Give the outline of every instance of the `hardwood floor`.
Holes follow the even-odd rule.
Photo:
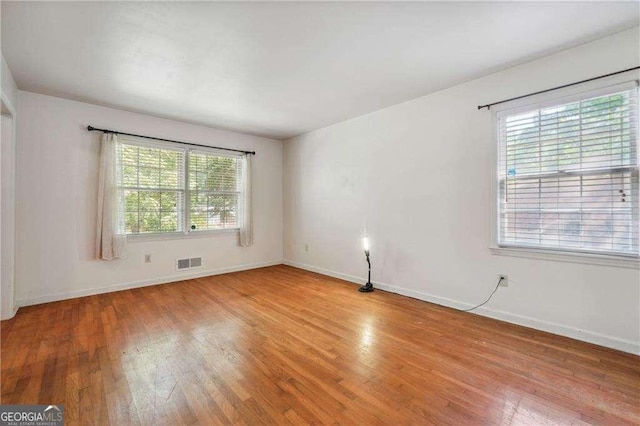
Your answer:
[[[354,284],[285,266],[272,267],[22,308],[14,319],[2,322],[1,361],[1,403],[63,403],[67,424],[299,424],[303,423],[384,424],[636,424],[640,423],[640,357],[379,291],[367,294],[358,293]]]

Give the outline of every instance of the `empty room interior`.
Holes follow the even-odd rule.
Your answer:
[[[639,169],[640,1],[425,2],[241,2],[28,2],[0,1],[1,90],[0,161],[0,425],[143,424],[382,424],[489,425],[640,424],[640,194]]]

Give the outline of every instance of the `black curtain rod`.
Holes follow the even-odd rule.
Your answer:
[[[209,146],[205,145],[173,140],[154,137],[134,134],[128,133],[105,129],[100,129],[89,125],[87,128],[88,131],[100,131],[105,133],[109,133],[118,134],[137,137],[155,140],[168,142],[191,146],[216,149],[237,152],[254,155],[257,153],[254,151],[247,151],[235,149]]]
[[[511,101],[516,100],[535,95],[576,85],[619,74],[625,73],[631,71],[640,69],[640,66],[604,75],[599,76],[577,82],[564,85],[528,94],[492,103],[485,105],[477,106],[478,110],[485,108],[490,109],[490,107],[496,105]]]

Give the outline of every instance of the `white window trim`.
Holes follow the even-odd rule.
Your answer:
[[[190,191],[188,187],[188,173],[189,153],[193,151],[215,154],[217,156],[240,159],[243,154],[234,154],[211,147],[194,147],[184,146],[174,143],[150,140],[134,136],[125,135],[119,137],[119,143],[139,146],[151,148],[168,149],[176,151],[182,151],[184,158],[185,187],[183,191],[185,202],[185,209],[184,230],[176,232],[158,232],[136,233],[126,234],[127,242],[133,243],[140,242],[170,240],[232,235],[237,236],[240,230],[240,227],[217,229],[197,230],[192,230],[188,224],[189,214],[188,208],[186,208],[187,199]]]
[[[217,236],[237,236],[239,232],[239,228],[223,228],[225,229],[203,230],[189,230],[189,232],[177,232],[155,233],[149,233],[127,234],[127,242],[133,243],[140,242],[155,241],[197,238],[201,238]]]
[[[517,100],[494,106],[491,109],[492,130],[491,145],[491,231],[489,250],[493,255],[497,255],[562,262],[566,262],[636,269],[640,269],[640,256],[634,256],[616,255],[555,250],[539,248],[499,246],[498,241],[499,184],[498,135],[498,117],[506,111],[522,111],[533,107],[537,108],[547,103],[552,103],[560,99],[578,98],[588,92],[602,91],[606,92],[613,86],[633,83],[635,78],[635,83],[640,84],[640,73],[614,76],[603,80],[586,83],[582,85],[558,90]]]
[[[640,270],[640,259],[637,257],[628,257],[624,256],[577,252],[569,252],[530,248],[489,246],[491,254],[496,255],[525,258],[554,261],[606,266],[626,268]]]

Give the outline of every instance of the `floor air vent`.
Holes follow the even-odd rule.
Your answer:
[[[202,258],[200,257],[197,257],[193,258],[177,259],[176,266],[177,264],[177,270],[183,270],[200,267],[202,266]]]

